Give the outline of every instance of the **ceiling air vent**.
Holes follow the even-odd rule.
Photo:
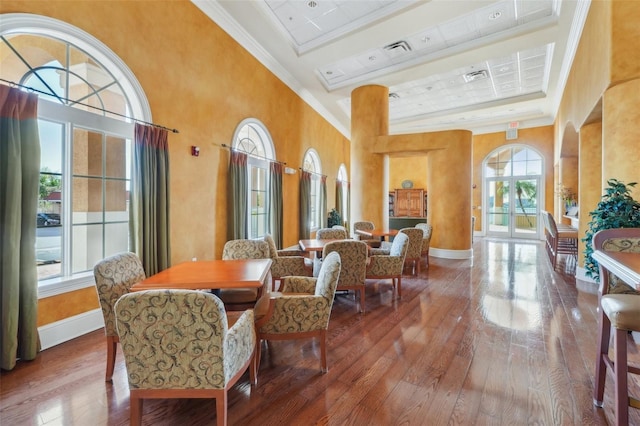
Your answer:
[[[486,70],[478,70],[480,71],[476,71],[470,72],[464,75],[464,79],[466,83],[470,82],[488,78],[488,74]]]
[[[383,48],[390,56],[395,57],[402,55],[411,51],[411,46],[406,41],[402,40],[387,45]]]

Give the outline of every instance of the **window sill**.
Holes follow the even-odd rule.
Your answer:
[[[95,285],[93,274],[90,272],[85,272],[87,273],[78,274],[73,277],[68,279],[56,278],[40,281],[38,288],[38,299],[50,297],[93,286]]]

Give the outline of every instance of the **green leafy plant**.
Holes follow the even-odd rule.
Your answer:
[[[592,243],[593,235],[597,232],[604,229],[640,227],[640,203],[632,198],[630,193],[636,182],[626,184],[615,179],[609,179],[603,195],[595,210],[589,213],[591,218],[585,236],[582,240],[585,244],[585,251],[584,249],[586,274],[595,280],[599,282],[599,270],[597,262],[592,257],[593,250]]]
[[[341,216],[335,208],[328,213],[328,217],[327,222],[328,220],[328,227],[331,227],[335,225],[342,225],[342,221]]]

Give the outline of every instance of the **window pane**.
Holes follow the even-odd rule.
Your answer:
[[[41,150],[41,159],[38,210],[36,218],[36,256],[38,275],[39,280],[61,275],[62,250],[62,169],[63,162],[62,158],[64,134],[64,126],[58,123],[38,120]]]
[[[98,133],[79,128],[74,128],[73,133],[73,174],[83,176],[94,176],[101,177],[103,174],[103,135]]]
[[[266,231],[266,198],[267,194],[266,187],[266,182],[267,178],[266,173],[266,169],[258,167],[251,167],[251,187],[250,191],[251,197],[251,203],[250,234],[251,238],[255,238],[263,236]]]
[[[131,145],[129,140],[111,136],[106,136],[106,154],[105,177],[113,177],[126,179],[130,179],[130,163]]]
[[[129,226],[128,222],[122,222],[120,223],[110,223],[105,225],[105,251],[103,257],[106,257],[118,253],[118,252],[129,251]]]
[[[72,233],[72,245],[73,249],[72,260],[72,273],[78,273],[91,270],[96,263],[103,258],[103,224],[95,225],[79,225],[73,226]]]
[[[73,197],[72,204],[73,218],[72,223],[76,224],[102,222],[102,201],[103,197],[102,184],[102,180],[98,178],[73,177]]]

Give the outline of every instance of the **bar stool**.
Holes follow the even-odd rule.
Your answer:
[[[596,379],[594,391],[594,405],[602,408],[607,367],[612,369],[614,378],[615,400],[615,415],[616,425],[628,425],[628,407],[640,408],[640,401],[628,395],[628,373],[640,374],[640,369],[627,364],[627,339],[630,339],[628,331],[640,331],[640,297],[636,295],[624,294],[607,294],[601,298],[602,324],[599,335],[599,349],[596,367]],[[612,361],[608,354],[611,328],[614,327],[614,356]]]
[[[629,406],[640,409],[640,401],[629,397],[628,386],[628,373],[640,374],[640,368],[628,365],[627,356],[627,345],[630,331],[640,331],[640,293],[635,289],[610,272],[600,264],[599,269],[600,286],[599,333],[593,399],[594,405],[602,408],[607,368],[612,369],[614,380],[615,404],[615,420],[617,425],[628,425]],[[631,252],[640,253],[640,228],[623,228],[598,231],[593,237],[592,243],[594,250],[601,250],[607,252]],[[613,345],[614,352],[613,359],[609,356],[609,351],[611,332],[614,328]]]

